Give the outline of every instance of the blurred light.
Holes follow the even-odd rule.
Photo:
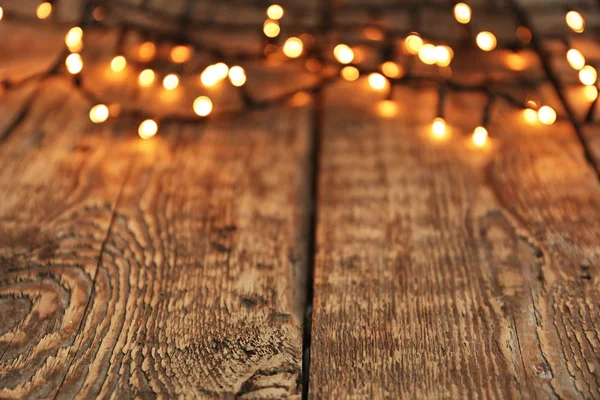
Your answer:
[[[267,13],[268,18],[275,20],[278,20],[282,18],[284,14],[284,10],[283,9],[280,5],[274,4],[270,6],[269,6],[266,13]]]
[[[455,18],[459,23],[464,24],[468,24],[471,20],[471,9],[468,4],[462,3],[457,3],[454,8],[454,14]]]
[[[593,85],[596,83],[597,79],[597,72],[595,68],[591,66],[587,65],[586,64],[579,72],[579,78],[582,84],[587,85]]]
[[[447,131],[446,121],[442,118],[438,117],[439,118],[435,118],[434,122],[432,124],[432,132],[434,136],[438,138],[442,138],[446,135]]]
[[[47,18],[51,15],[52,11],[52,4],[49,2],[44,2],[40,4],[39,4],[36,10],[36,15],[39,19],[43,19],[42,20]]]
[[[127,64],[125,57],[121,55],[114,57],[111,62],[111,69],[115,72],[120,72],[124,70]]]
[[[67,69],[69,73],[73,74],[77,74],[82,71],[83,65],[83,60],[80,54],[76,53],[72,53],[66,58],[65,63]]]
[[[180,80],[179,76],[176,74],[173,73],[166,75],[164,79],[163,80],[163,87],[168,90],[173,90],[177,88],[179,86]]]
[[[106,16],[106,12],[105,8],[101,6],[98,6],[94,8],[92,15],[95,21],[102,21],[105,17]]]
[[[521,71],[525,69],[526,67],[526,62],[524,58],[521,54],[513,52],[507,55],[507,63],[509,68],[515,71]]]
[[[344,44],[338,44],[333,51],[334,56],[339,63],[343,64],[347,64],[351,63],[354,59],[354,52],[348,45]]]
[[[591,102],[596,100],[598,96],[598,88],[595,86],[585,86],[584,89],[584,93],[587,100]]]
[[[393,101],[389,100],[384,100],[377,103],[377,110],[380,115],[384,117],[389,118],[396,116],[398,112],[398,108],[397,104]]]
[[[538,118],[541,123],[545,125],[552,125],[556,120],[557,116],[555,111],[549,106],[542,106],[538,111]]]
[[[573,69],[580,70],[585,66],[585,58],[580,51],[579,51],[575,49],[569,49],[566,55],[567,59],[567,60],[570,65]]]
[[[300,107],[309,104],[312,98],[310,94],[305,91],[300,91],[292,96],[289,102],[290,105],[296,107]]]
[[[216,77],[220,80],[227,78],[229,70],[229,68],[226,63],[220,62],[213,65],[213,69]]]
[[[229,69],[229,71],[228,76],[233,86],[238,87],[240,87],[244,85],[246,81],[246,74],[244,69],[240,66],[234,66]]]
[[[158,127],[157,123],[153,120],[151,119],[147,119],[142,122],[139,126],[138,131],[139,136],[143,139],[148,139],[156,135],[157,131],[158,131]]]
[[[287,57],[292,58],[299,58],[303,51],[303,42],[299,38],[295,37],[291,37],[286,40],[283,47],[283,52]]]
[[[360,73],[358,69],[352,66],[347,66],[341,69],[341,75],[345,80],[350,81],[354,81],[359,78]]]
[[[139,81],[140,86],[145,87],[152,85],[155,79],[155,72],[151,69],[144,69],[146,70],[141,71],[138,78],[138,83]]]
[[[381,66],[381,70],[385,76],[389,77],[390,78],[401,78],[404,73],[404,71],[402,67],[396,63],[392,61],[385,61]]]
[[[387,87],[388,83],[387,79],[382,75],[378,73],[371,73],[368,78],[368,82],[371,88],[375,90],[382,90]]]
[[[485,146],[486,143],[488,138],[488,132],[484,127],[480,126],[479,126],[475,128],[475,129],[472,136],[472,141],[475,146],[480,148]]]
[[[92,107],[89,114],[90,120],[94,123],[100,123],[104,122],[108,119],[109,115],[109,110],[107,106],[103,104],[99,104]]]
[[[405,47],[408,53],[414,55],[418,54],[423,46],[423,41],[419,35],[415,33],[410,33],[405,40]]]
[[[147,41],[141,44],[138,49],[138,54],[139,58],[143,61],[150,61],[155,57],[156,51],[156,45],[152,42]]]
[[[0,20],[2,20],[4,12],[2,7],[0,7]]]
[[[173,62],[178,63],[184,63],[188,61],[191,57],[192,55],[192,50],[190,46],[180,45],[176,45],[178,46],[174,46],[171,50],[170,56]]]
[[[437,60],[436,55],[436,48],[434,45],[430,44],[427,44],[423,45],[418,53],[419,58],[424,64],[431,65],[435,64]]]
[[[575,11],[569,11],[566,15],[565,19],[567,24],[573,31],[577,33],[581,33],[584,31],[585,27],[585,21],[581,14],[579,12]]]
[[[266,20],[263,26],[263,31],[266,36],[270,38],[274,38],[278,36],[280,32],[280,27],[278,22],[273,20]]]
[[[363,36],[367,39],[373,41],[380,41],[384,39],[385,38],[383,32],[378,27],[372,26],[368,26],[364,28],[363,32]]]
[[[533,124],[538,121],[538,115],[536,110],[531,108],[528,108],[523,111],[524,118],[529,124]]]
[[[72,27],[65,36],[65,43],[71,52],[79,52],[82,50],[82,46],[83,30],[79,27]]]
[[[448,46],[440,45],[435,47],[435,53],[436,65],[444,67],[449,66],[452,60],[452,54]]]
[[[318,72],[320,69],[322,65],[320,61],[319,60],[314,58],[311,58],[306,61],[305,65],[308,71],[313,72]]]
[[[199,116],[203,117],[208,116],[211,112],[213,108],[213,104],[210,98],[204,96],[200,96],[194,100],[193,105],[193,109],[195,113]]]
[[[516,33],[519,40],[520,40],[524,43],[530,43],[530,42],[532,38],[532,34],[530,30],[527,27],[523,26],[519,26],[517,29]]]
[[[476,38],[476,42],[479,48],[484,51],[491,51],[495,49],[497,45],[497,41],[496,37],[492,33],[487,31],[483,31],[478,34]]]

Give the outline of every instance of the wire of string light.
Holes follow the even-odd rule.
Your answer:
[[[294,59],[310,54],[315,58],[307,58],[307,64],[316,59],[322,66],[334,64],[340,71],[339,77],[331,76],[322,78],[318,84],[296,90],[268,100],[254,101],[244,88],[247,80],[246,72],[242,65],[229,65],[224,54],[217,48],[205,46],[189,40],[179,40],[170,50],[170,61],[174,66],[186,63],[196,51],[208,50],[212,54],[223,59],[200,70],[187,70],[186,74],[198,74],[203,85],[209,87],[227,80],[241,91],[247,106],[260,107],[285,100],[300,92],[314,92],[338,79],[355,80],[362,75],[367,75],[370,87],[374,90],[388,90],[387,101],[391,100],[393,86],[411,84],[415,82],[437,86],[440,98],[437,115],[432,124],[432,133],[436,136],[445,136],[447,125],[443,114],[446,91],[467,91],[485,93],[488,99],[483,111],[482,122],[472,132],[473,143],[478,147],[483,147],[487,140],[490,109],[497,99],[501,98],[514,107],[524,109],[525,117],[528,122],[539,121],[547,125],[553,124],[557,117],[555,111],[547,105],[541,105],[526,98],[520,99],[505,91],[497,92],[492,91],[489,84],[465,84],[443,77],[421,77],[406,73],[405,67],[394,60],[393,54],[384,54],[379,69],[375,70],[362,67],[356,62],[353,47],[345,42],[333,46],[332,57],[327,57],[314,51],[302,40],[303,35],[286,38],[280,49],[287,58]],[[111,108],[82,85],[84,61],[80,54],[84,43],[84,23],[88,18],[84,14],[81,24],[70,29],[65,36],[65,44],[69,52],[65,59],[66,70],[75,77],[79,87],[94,104],[90,111],[90,119],[95,123],[103,123],[112,117]],[[403,38],[405,50],[425,64],[436,65],[442,68],[450,65],[454,56],[454,50],[447,45],[425,38],[415,32],[386,32],[386,40],[392,43]],[[138,131],[139,136],[146,139],[158,133],[160,122],[172,120],[187,122],[202,121],[213,113],[213,102],[208,96],[200,96],[194,100],[192,106],[195,116],[163,116],[159,118],[149,115],[140,109],[128,109],[118,106],[120,116],[126,113],[134,115],[141,120]],[[110,68],[118,74],[128,66],[133,67],[138,78],[139,85],[143,87],[153,85],[158,81],[158,72],[148,67],[148,63],[154,59],[156,52],[155,42],[148,41],[141,44],[138,50],[144,62],[126,59],[121,48],[117,48],[116,53],[110,63]],[[267,41],[267,48],[272,48],[279,38],[284,17],[287,12],[281,5],[272,4],[265,11],[263,31]],[[480,31],[474,38],[475,45],[483,51],[492,51],[498,48],[504,48],[491,31]],[[467,3],[459,2],[453,8],[454,17],[459,24],[469,25],[473,16],[471,8]],[[169,72],[160,80],[165,90],[177,89],[182,73]],[[89,0],[83,12],[90,13],[97,22],[106,12],[104,8]],[[42,2],[36,12],[39,19],[46,19],[52,11],[52,2]],[[230,57],[241,62],[262,59],[264,54],[252,55],[246,54]],[[118,44],[122,44],[126,33],[135,28],[123,26]],[[314,38],[315,32],[307,30],[306,34]],[[526,43],[517,31],[517,37]],[[515,48],[513,43],[506,47]]]

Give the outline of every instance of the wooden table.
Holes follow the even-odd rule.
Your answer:
[[[489,125],[492,141],[482,149],[473,148],[466,134],[480,123],[479,111],[485,99],[475,93],[450,93],[445,112],[453,132],[448,140],[436,141],[429,135],[438,95],[435,88],[394,87],[395,108],[381,109],[381,94],[368,89],[366,79],[322,85],[300,62],[248,65],[248,93],[263,100],[309,87],[315,90],[251,110],[243,109],[243,97],[226,85],[206,90],[190,78],[171,94],[157,88],[140,91],[132,75],[111,73],[107,68],[118,35],[116,29],[86,30],[84,93],[157,114],[191,115],[191,99],[207,92],[215,101],[215,116],[200,124],[165,122],[154,139],[142,142],[135,134],[139,120],[118,117],[98,126],[89,121],[90,102],[67,73],[47,74],[55,63],[62,65],[64,33],[78,13],[77,1],[58,10],[58,23],[7,19],[0,22],[0,77],[10,83],[0,96],[0,398],[145,398],[164,397],[264,399],[455,398],[600,398],[600,130],[582,118],[589,106],[565,61],[561,41],[549,37],[565,13],[557,7],[535,17],[535,1],[521,1],[524,20],[513,14],[473,23],[513,32],[518,24],[531,23],[539,37],[523,55],[529,78],[543,77],[538,96],[558,110],[560,120],[550,127],[526,124],[520,111],[498,102]],[[456,56],[453,76],[515,78],[499,53],[493,56]],[[242,37],[201,34],[220,45],[249,46]],[[149,24],[131,4],[122,8],[118,18]],[[183,1],[153,1],[152,8],[177,14]],[[424,14],[422,30],[442,34],[437,15]],[[35,1],[9,1],[4,8],[31,14]],[[236,5],[214,3],[217,16],[235,18]],[[303,3],[309,20],[319,1]],[[414,16],[393,17],[393,22],[409,24]],[[591,40],[581,39],[589,54],[597,48]],[[414,62],[416,71],[439,73]]]

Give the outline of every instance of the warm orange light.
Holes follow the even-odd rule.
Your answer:
[[[524,43],[530,43],[530,42],[532,38],[532,34],[530,30],[527,27],[523,26],[519,26],[516,31],[517,37]]]
[[[363,36],[367,39],[373,41],[380,41],[384,39],[385,37],[382,31],[378,27],[372,26],[368,26],[364,28],[363,32]]]
[[[0,7],[0,21],[2,20],[4,12],[2,7]]]
[[[478,34],[476,38],[476,42],[479,48],[484,51],[491,51],[495,49],[497,45],[497,40],[494,34],[487,31],[483,31]]]
[[[65,36],[65,43],[71,52],[81,52],[83,45],[82,41],[83,35],[83,30],[79,27],[74,27],[69,30]]]
[[[596,70],[593,66],[585,65],[579,72],[579,78],[582,84],[587,85],[593,85],[596,83],[598,75]]]
[[[185,63],[191,58],[192,54],[192,49],[190,46],[180,45],[172,47],[170,55],[172,61],[176,63]]]
[[[408,53],[411,54],[415,55],[419,53],[424,44],[422,39],[419,35],[415,33],[411,33],[406,37],[405,42],[405,48]]]
[[[557,117],[557,115],[553,108],[549,106],[542,106],[538,111],[538,118],[541,123],[545,125],[551,125],[556,121]]]
[[[523,111],[523,115],[526,122],[530,124],[533,124],[538,121],[538,116],[537,111],[531,108],[528,108]]]
[[[396,63],[392,61],[385,61],[381,66],[381,70],[385,76],[386,76],[390,78],[398,78],[402,77],[404,73],[404,69],[399,65]]]
[[[507,64],[509,68],[515,71],[521,71],[525,69],[526,67],[526,62],[524,58],[518,53],[509,53],[507,56]]]
[[[155,80],[155,72],[151,69],[146,69],[142,71],[141,71],[138,78],[138,83],[139,81],[140,86],[145,87],[152,85]]]
[[[333,51],[334,56],[339,63],[343,64],[347,64],[351,63],[354,59],[354,52],[348,45],[344,44],[338,44]]]
[[[167,90],[173,90],[177,88],[179,86],[180,80],[179,76],[176,74],[173,73],[166,75],[164,79],[163,80],[163,87]]]
[[[388,84],[388,80],[382,75],[378,73],[371,73],[368,78],[368,82],[371,88],[375,90],[382,90],[386,88]]]
[[[303,51],[303,43],[300,38],[295,37],[291,37],[286,40],[283,47],[283,52],[287,57],[292,58],[299,58]]]
[[[138,131],[139,136],[143,139],[148,139],[156,135],[157,131],[158,131],[158,127],[157,123],[153,120],[151,119],[147,119],[142,122],[139,126]]]
[[[141,44],[138,49],[138,54],[139,58],[143,61],[150,61],[155,57],[156,51],[156,45],[152,42],[147,41]]]
[[[575,49],[569,49],[566,55],[567,60],[569,64],[573,69],[580,70],[585,66],[585,58],[581,52]]]
[[[447,131],[447,127],[446,122],[443,118],[438,117],[433,121],[432,126],[432,132],[434,136],[438,138],[442,138],[446,136]]]
[[[358,79],[360,74],[358,69],[352,66],[347,66],[341,69],[341,75],[345,80],[350,81],[354,81]]]
[[[435,46],[431,44],[426,44],[421,47],[421,48],[418,53],[419,58],[424,64],[431,65],[435,64],[437,62],[436,51],[436,46]]]
[[[398,112],[398,108],[397,104],[393,101],[389,100],[384,100],[377,103],[377,110],[378,112],[382,117],[389,118],[396,116]]]
[[[472,14],[470,6],[465,3],[457,3],[454,8],[454,14],[456,21],[462,24],[468,24],[471,20],[471,16]]]
[[[475,129],[472,136],[472,141],[475,146],[480,148],[485,146],[486,143],[488,138],[488,132],[484,127],[480,126],[479,126],[475,128]]]
[[[213,106],[211,99],[205,96],[200,96],[194,100],[193,105],[193,109],[196,114],[202,117],[206,117],[212,112]]]
[[[278,22],[273,20],[266,20],[263,26],[263,31],[266,36],[270,38],[274,38],[278,36],[280,32],[280,27]]]
[[[43,19],[42,20],[47,18],[51,15],[52,11],[52,4],[48,2],[44,2],[40,4],[39,4],[37,8],[36,9],[36,15],[39,19]]]
[[[68,72],[74,75],[80,73],[83,67],[83,60],[80,54],[76,53],[73,53],[66,57],[65,64]]]
[[[565,19],[567,24],[574,32],[578,33],[582,33],[585,28],[585,20],[579,12],[575,11],[570,11],[566,14]]]
[[[92,107],[89,114],[90,120],[94,123],[100,123],[104,122],[108,119],[109,115],[109,110],[107,106],[103,104],[99,104]]]
[[[279,20],[280,19],[284,16],[284,11],[283,9],[280,5],[274,4],[270,6],[269,6],[266,13],[267,13],[268,18],[275,20]]]
[[[436,64],[439,66],[445,67],[450,65],[451,61],[452,61],[453,53],[449,47],[444,45],[440,45],[435,47],[435,54]]]
[[[121,55],[114,57],[111,62],[111,69],[115,72],[122,72],[125,68],[127,64],[125,57]]]
[[[246,74],[244,69],[240,66],[232,66],[229,70],[228,76],[233,86],[238,87],[240,87],[244,85],[246,81]]]
[[[598,88],[595,86],[585,86],[584,89],[584,93],[587,100],[591,102],[591,101],[595,101],[598,96]]]

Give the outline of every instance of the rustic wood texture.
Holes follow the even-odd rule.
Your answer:
[[[580,146],[566,122],[547,128],[527,126],[518,112],[498,105],[490,130],[498,139],[484,151],[473,149],[466,138],[457,132],[447,141],[434,141],[429,133],[437,95],[431,90],[398,90],[398,116],[383,119],[370,96],[352,96],[357,87],[342,83],[326,93],[318,191],[318,214],[309,393],[311,398],[592,398],[600,396],[598,372],[600,365],[600,311],[598,283],[600,224],[600,186],[596,173],[586,163]],[[449,121],[464,132],[480,123],[478,112],[485,99],[470,94],[451,95],[446,110]]]

